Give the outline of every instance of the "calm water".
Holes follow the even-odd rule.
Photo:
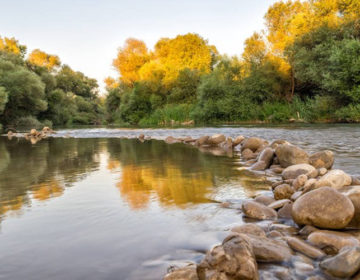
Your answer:
[[[360,126],[311,126],[281,128],[247,127],[238,128],[234,127],[166,130],[162,129],[146,130],[112,129],[70,130],[59,131],[57,137],[43,140],[33,145],[23,139],[0,137],[0,264],[0,279],[119,279],[123,280],[161,279],[168,266],[201,259],[205,250],[222,240],[228,228],[235,224],[243,223],[237,209],[223,208],[220,202],[231,200],[236,202],[265,190],[268,186],[264,178],[251,175],[242,168],[238,156],[215,156],[181,144],[169,145],[157,140],[141,143],[136,140],[118,139],[123,136],[133,136],[142,133],[161,139],[169,135],[178,136],[196,136],[221,132],[229,136],[243,135],[264,137],[269,140],[283,138],[312,151],[328,148],[336,153],[336,165],[352,174],[359,174],[360,158]],[[65,139],[65,135],[78,137]]]

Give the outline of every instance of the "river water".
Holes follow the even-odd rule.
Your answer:
[[[153,140],[142,143],[135,139],[120,139],[124,136],[132,137],[143,133],[159,140],[169,136],[196,136],[220,133],[234,137],[238,135],[262,137],[269,140],[282,138],[301,146],[310,152],[330,148],[336,155],[335,166],[353,174],[359,174],[360,154],[360,127],[353,125],[323,125],[318,126],[261,127],[256,126],[179,129],[104,129],[59,130],[55,138],[49,138],[33,144],[21,138],[0,137],[0,279],[119,279],[123,280],[160,279],[170,265],[180,265],[188,261],[199,261],[206,250],[223,239],[228,229],[234,225],[242,223],[242,218],[235,206],[231,209],[223,207],[225,201],[239,202],[243,199],[267,190],[269,186],[264,177],[254,175],[243,169],[238,155],[218,156],[201,152],[195,148],[180,144],[168,145],[161,141]]]

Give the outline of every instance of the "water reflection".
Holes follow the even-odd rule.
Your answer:
[[[50,138],[33,145],[23,139],[12,139],[0,138],[0,149],[1,153],[0,164],[0,211],[3,215],[10,210],[17,211],[32,204],[31,201],[42,201],[61,196],[65,191],[69,187],[82,180],[94,171],[98,170],[103,160],[109,172],[116,175],[117,179],[114,185],[119,191],[122,199],[126,201],[132,209],[146,209],[154,200],[162,207],[169,207],[173,206],[184,208],[192,204],[205,203],[212,201],[224,186],[236,188],[238,192],[246,192],[250,195],[257,190],[256,185],[261,189],[265,186],[260,179],[253,176],[242,174],[236,168],[237,158],[223,157],[216,157],[210,154],[199,152],[197,149],[180,144],[168,145],[161,141],[154,140],[141,143],[136,140],[116,139],[72,139]]]
[[[92,171],[97,169],[99,165],[99,151],[100,153],[99,141],[94,141],[91,139],[73,139],[69,142],[64,139],[48,139],[37,144],[33,145],[23,139],[14,138],[10,140],[3,137],[0,140],[0,213],[3,214],[11,210],[19,210],[26,206],[31,206],[31,199],[38,200],[46,200],[52,197],[60,196],[64,191],[65,186],[70,186],[75,182],[79,181]]]

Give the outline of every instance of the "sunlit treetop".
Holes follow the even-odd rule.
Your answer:
[[[28,60],[31,64],[41,67],[45,67],[49,70],[53,70],[55,67],[59,67],[61,64],[59,57],[55,55],[48,54],[38,49],[34,49],[29,55]]]
[[[113,60],[113,65],[120,75],[121,81],[125,83],[130,85],[139,80],[140,79],[139,75],[139,71],[142,66],[147,62],[148,62],[150,57],[146,46],[144,42],[133,38],[130,38],[126,40],[124,47],[119,48],[117,57]]]
[[[18,55],[24,56],[26,52],[26,46],[22,45],[20,45],[18,41],[14,38],[10,38],[4,37],[3,39],[0,35],[0,51],[4,51],[12,53]]]
[[[165,70],[164,82],[167,83],[175,80],[179,72],[180,71],[186,68],[193,70],[197,70],[201,73],[209,73],[211,70],[212,64],[214,60],[214,56],[217,55],[217,51],[215,47],[209,45],[207,41],[197,34],[190,33],[183,35],[179,35],[173,39],[165,38],[159,40],[155,45],[154,56],[156,60],[158,60]]]

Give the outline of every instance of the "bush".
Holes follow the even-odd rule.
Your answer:
[[[344,107],[340,109],[335,112],[335,115],[339,121],[354,122],[360,122],[360,104],[355,104],[357,105],[351,105]]]
[[[181,123],[182,122],[190,120],[190,113],[193,109],[193,105],[188,104],[184,104],[172,105],[168,104],[163,107],[156,110],[148,117],[143,118],[139,123],[139,125],[143,126],[165,124],[169,124],[173,121]]]
[[[15,120],[16,121],[12,124],[17,128],[32,128],[41,129],[43,126],[43,124],[36,118],[32,116],[28,116],[24,117],[21,117]]]

